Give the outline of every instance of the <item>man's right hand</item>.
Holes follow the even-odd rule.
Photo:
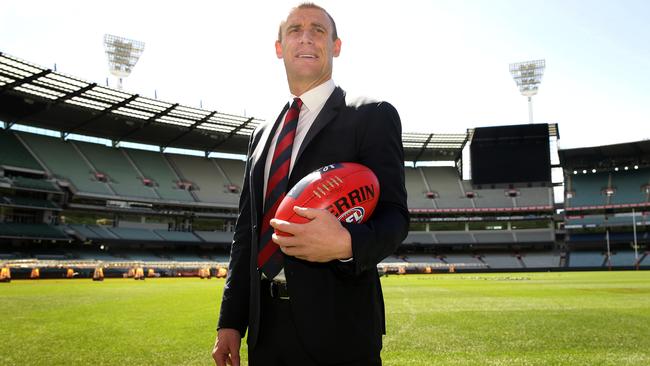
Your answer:
[[[212,353],[212,356],[215,361],[217,366],[224,366],[228,365],[239,366],[240,362],[239,350],[241,345],[241,335],[237,329],[223,328],[218,330],[217,337]]]

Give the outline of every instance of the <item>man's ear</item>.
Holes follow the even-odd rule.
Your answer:
[[[340,53],[341,49],[342,42],[340,38],[337,38],[334,42],[333,55],[334,57],[338,57]]]
[[[281,59],[283,58],[283,54],[282,45],[280,41],[278,39],[275,43],[276,55],[279,59]]]

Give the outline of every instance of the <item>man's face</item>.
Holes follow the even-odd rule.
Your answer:
[[[340,39],[332,40],[333,26],[327,15],[319,9],[307,8],[293,10],[282,27],[282,41],[276,41],[276,51],[277,57],[283,59],[290,87],[296,83],[307,87],[301,91],[303,92],[321,84],[331,78],[332,72],[333,57],[338,57],[341,45]]]

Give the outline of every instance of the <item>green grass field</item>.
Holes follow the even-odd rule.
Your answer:
[[[650,365],[650,271],[628,272],[521,273],[509,274],[451,274],[392,276],[382,279],[386,299],[388,330],[382,355],[385,365]],[[175,279],[149,279],[142,281],[111,279],[99,283],[87,279],[23,281],[0,283],[0,328],[3,337],[0,343],[0,365],[211,365],[210,353],[214,339],[223,280]]]

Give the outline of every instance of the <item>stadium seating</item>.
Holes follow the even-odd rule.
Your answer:
[[[441,256],[441,259],[444,263],[458,265],[467,264],[479,266],[484,266],[486,264],[472,254],[446,254]]]
[[[514,243],[514,237],[512,231],[504,230],[495,230],[493,231],[487,230],[485,231],[473,231],[472,234],[478,244],[501,244]]]
[[[44,172],[43,168],[30,153],[25,147],[11,131],[0,129],[0,166],[26,169],[37,172]]]
[[[615,252],[612,252],[612,256],[610,258],[610,262],[612,266],[623,266],[627,267],[634,266],[636,263],[635,255],[634,251],[619,251]]]
[[[566,178],[568,190],[572,191],[572,197],[566,199],[566,203],[567,207],[602,205],[607,204],[607,196],[602,193],[602,190],[608,186],[609,180],[609,173],[596,173],[594,174],[585,174],[567,175]]]
[[[600,227],[609,226],[632,226],[633,220],[632,215],[621,215],[617,216],[613,215],[608,215],[606,220],[604,215],[585,215],[583,216],[568,216],[565,220],[565,226],[569,228],[585,227],[602,226]],[[637,225],[642,224],[650,224],[650,217],[638,214],[636,218]]]
[[[155,189],[163,200],[168,201],[193,202],[195,201],[189,192],[183,189],[177,188],[177,182],[181,180],[174,171],[161,153],[132,149],[122,149],[130,158],[145,178],[152,179],[156,184]]]
[[[220,159],[212,159],[223,171],[227,181],[238,188],[240,190],[243,184],[244,179],[245,167],[245,162],[240,160]]]
[[[611,185],[616,189],[610,200],[610,204],[624,204],[646,202],[647,200],[647,194],[642,191],[641,187],[650,183],[650,169],[641,169],[637,170],[611,172]]]
[[[23,238],[32,238],[55,239],[68,239],[68,237],[59,229],[53,226],[45,224],[34,224],[12,223],[0,223],[0,236],[6,237]]]
[[[151,199],[158,199],[159,197],[153,189],[144,185],[142,181],[142,175],[135,168],[121,150],[97,144],[71,141],[70,143],[74,144],[96,171],[104,174],[108,176],[108,184],[118,196],[129,197],[135,197]]]
[[[505,191],[502,189],[475,189],[474,192],[476,195],[474,199],[477,208],[511,208],[515,206],[514,199],[505,195]]]
[[[202,241],[191,232],[173,231],[156,229],[152,231],[162,238],[167,241],[180,242],[193,242],[197,243]]]
[[[45,136],[33,134],[16,132],[21,139],[26,142],[31,149],[38,157],[43,162],[56,178],[70,183],[75,187],[78,192],[83,193],[108,197],[115,196],[106,184],[95,179],[93,170],[77,151],[71,142]]]
[[[422,167],[421,170],[431,191],[435,192],[439,195],[434,199],[438,208],[473,208],[471,200],[465,197],[465,193],[462,189],[459,174],[456,168],[452,167]],[[410,196],[412,194],[410,189],[407,187]]]
[[[521,258],[527,268],[548,268],[559,267],[560,263],[560,257],[558,253],[548,252],[544,253],[538,252],[531,252],[527,253],[522,253]]]
[[[408,195],[407,200],[408,200],[407,204],[409,208],[425,209],[433,209],[435,206],[432,199],[426,197],[426,193],[430,191],[423,180],[421,168],[417,168],[405,167],[405,182]]]
[[[550,229],[535,229],[513,230],[512,233],[514,238],[514,242],[532,243],[536,242],[540,243],[542,242],[551,243],[555,241],[555,230],[548,228]]]
[[[484,254],[482,257],[483,261],[492,269],[509,269],[524,268],[521,261],[512,253],[491,253],[489,254]]]
[[[124,240],[137,241],[163,241],[164,239],[155,233],[151,230],[145,229],[132,228],[116,227],[106,228],[114,234],[119,238]]]
[[[15,188],[31,190],[47,192],[56,193],[62,193],[58,186],[54,183],[48,180],[40,179],[36,179],[19,176],[13,177],[11,184]]]
[[[233,207],[237,206],[239,198],[239,193],[232,193],[228,191],[229,182],[212,159],[184,155],[172,154],[167,154],[167,158],[183,180],[193,182],[193,194],[202,202],[226,205]]]
[[[53,202],[46,200],[27,197],[15,196],[0,196],[0,206],[2,204],[11,206],[28,208],[39,209],[49,209],[60,210],[59,206]]]
[[[194,234],[195,234],[204,241],[208,243],[223,243],[230,244],[233,239],[233,232],[205,231],[195,231]]]
[[[604,263],[605,258],[601,252],[579,252],[575,251],[570,253],[569,258],[569,267],[602,267]]]
[[[542,187],[531,187],[529,188],[522,188],[518,189],[520,194],[515,198],[516,207],[537,206],[552,206],[554,201],[552,188]]]

